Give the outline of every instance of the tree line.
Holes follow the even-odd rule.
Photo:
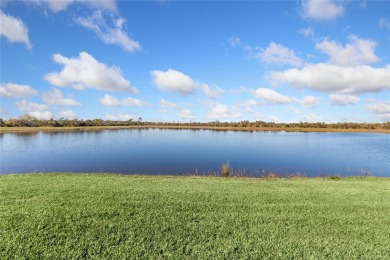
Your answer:
[[[0,118],[0,126],[3,127],[80,127],[103,126],[133,126],[137,125],[152,126],[174,126],[181,127],[179,126],[194,127],[230,127],[267,128],[317,128],[340,129],[381,129],[390,130],[390,122],[380,123],[365,123],[343,122],[334,123],[316,122],[282,123],[259,121],[261,120],[253,121],[244,120],[237,122],[224,122],[220,121],[202,122],[144,122],[141,117],[136,120],[131,119],[123,121],[115,120],[91,119],[68,119],[64,118],[56,119],[42,120],[29,115],[23,115],[15,119],[5,119]]]

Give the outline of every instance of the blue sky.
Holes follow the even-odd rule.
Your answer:
[[[103,119],[125,120],[142,117],[144,121],[226,121],[257,120],[281,122],[345,122],[390,122],[390,1],[316,0],[290,1],[84,1],[71,0],[57,1],[42,0],[14,1],[0,0],[1,66],[1,118],[14,118],[26,113],[42,119],[56,118]]]

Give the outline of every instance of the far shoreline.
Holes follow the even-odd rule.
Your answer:
[[[79,131],[95,131],[110,130],[133,129],[162,129],[185,130],[204,130],[227,131],[263,131],[282,132],[280,131],[289,132],[332,132],[355,133],[377,133],[390,134],[390,130],[384,129],[347,129],[325,128],[311,128],[289,127],[242,127],[206,126],[189,126],[181,125],[177,126],[155,125],[132,125],[130,126],[77,126],[71,127],[67,126],[61,127],[0,127],[0,134],[5,133],[16,133],[39,132],[56,132]]]

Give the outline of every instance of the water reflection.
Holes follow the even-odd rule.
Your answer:
[[[222,162],[229,161],[233,169],[233,175],[258,177],[271,172],[284,175],[301,174],[309,176],[330,175],[365,175],[390,176],[390,136],[383,134],[346,133],[330,133],[235,131],[219,131],[196,129],[183,130],[161,129],[128,129],[118,130],[32,133],[0,134],[1,154],[1,173],[41,171],[107,172],[120,173],[165,174],[218,175]]]

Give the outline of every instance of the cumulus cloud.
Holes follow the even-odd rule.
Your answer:
[[[344,67],[335,65],[319,63],[320,64],[308,64],[301,69],[294,68],[278,72],[272,72],[268,75],[270,80],[275,83],[283,83],[291,85],[298,88],[308,88],[320,91],[331,92],[336,92],[344,94],[355,94],[369,92],[376,92],[387,89],[390,89],[390,64],[382,68],[376,68],[369,66]]]
[[[101,11],[95,11],[93,15],[89,17],[81,18],[81,17],[76,19],[77,23],[86,28],[93,31],[105,44],[116,44],[120,46],[125,50],[129,52],[133,52],[141,50],[142,48],[139,42],[132,40],[123,29],[123,24],[125,23],[125,19],[121,17],[112,21],[113,25],[111,26],[107,23]]]
[[[376,101],[372,101],[372,104],[371,104],[367,107],[370,112],[377,114],[390,114],[390,102]]]
[[[259,98],[263,99],[271,103],[276,104],[285,104],[289,103],[293,101],[291,98],[281,94],[273,90],[266,88],[259,88],[256,90],[252,91],[252,95]]]
[[[80,103],[73,99],[68,98],[64,98],[63,94],[60,90],[56,88],[52,88],[51,91],[47,92],[43,94],[42,98],[45,104],[51,105],[70,106],[74,106],[81,105]]]
[[[317,106],[320,102],[320,98],[319,97],[311,96],[305,96],[301,99],[293,97],[286,96],[275,91],[271,89],[265,88],[258,88],[258,89],[251,91],[252,95],[265,101],[272,104],[288,104],[292,102],[295,102],[299,104],[304,107],[309,108]],[[246,107],[262,105],[262,103],[260,103],[254,100],[249,100],[244,104]]]
[[[74,119],[78,118],[77,114],[74,112],[70,110],[61,110],[58,115],[59,118]]]
[[[192,93],[197,89],[198,85],[195,81],[192,80],[189,76],[184,74],[179,71],[168,69],[166,72],[157,70],[151,71],[152,83],[161,90],[171,92],[175,92],[179,93],[184,96],[188,95]]]
[[[28,113],[29,115],[38,119],[44,120],[48,120],[52,118],[53,118],[52,113],[48,111],[33,111]]]
[[[10,98],[23,98],[35,96],[39,93],[34,89],[27,85],[20,85],[12,83],[6,83],[0,85],[0,96]]]
[[[35,3],[33,4],[48,6],[49,10],[55,13],[66,10],[70,5],[76,3],[85,4],[93,8],[102,9],[113,12],[117,11],[117,8],[115,0],[30,0],[27,2],[31,3]]]
[[[130,119],[131,119],[133,118],[129,115],[125,114],[108,114],[104,117],[108,120],[117,121],[126,121]]]
[[[195,119],[195,117],[191,111],[187,109],[182,109],[184,110],[180,110],[178,113],[179,117],[185,119]]]
[[[16,105],[19,110],[20,111],[24,112],[28,112],[28,114],[36,118],[41,119],[48,119],[52,118],[52,114],[48,111],[46,111],[48,107],[44,104],[39,104],[31,102],[27,102],[24,98],[23,100],[16,103]]]
[[[343,95],[333,94],[329,96],[330,102],[333,105],[343,106],[352,104],[356,104],[360,101],[359,97],[351,95]]]
[[[183,119],[194,119],[195,117],[193,113],[188,109],[185,109],[174,103],[168,101],[164,99],[160,99],[160,105],[162,108],[164,112],[169,112],[169,110],[174,110],[176,111],[178,116]]]
[[[100,101],[102,105],[110,107],[127,106],[142,106],[146,104],[144,101],[137,99],[129,97],[127,97],[123,99],[120,100],[112,96],[105,94],[103,98]]]
[[[336,1],[330,0],[303,0],[301,3],[301,12],[303,17],[316,20],[319,21],[327,21],[332,20],[339,16],[343,15],[344,11],[344,7],[340,4],[340,1],[337,5]]]
[[[241,42],[240,38],[239,38],[235,36],[231,36],[228,40],[230,46],[233,47],[234,47],[240,44]]]
[[[259,106],[263,105],[263,103],[253,99],[249,99],[251,100],[245,100],[237,104],[237,107],[244,109],[244,111],[245,111],[251,114],[254,114],[255,112],[253,108],[257,106]]]
[[[376,117],[379,119],[380,119],[385,122],[390,122],[390,102],[387,101],[387,102],[375,100],[371,100],[370,102],[371,104],[367,106],[367,110],[371,112]]]
[[[320,97],[310,96],[305,96],[301,99],[295,98],[292,99],[296,102],[302,106],[307,108],[311,108],[319,105],[320,101]]]
[[[78,58],[69,58],[65,57],[60,54],[53,54],[53,60],[57,63],[63,65],[63,69],[59,72],[53,72],[46,74],[44,78],[53,85],[61,87],[68,87],[80,90],[87,88],[91,88],[106,91],[124,91],[134,93],[138,93],[137,89],[131,86],[131,82],[124,78],[120,69],[114,66],[110,67],[105,64],[98,61],[91,55],[86,52],[81,52]]]
[[[47,109],[48,107],[47,105],[43,104],[39,104],[31,102],[29,102],[24,99],[23,100],[16,103],[17,106],[20,111],[24,112],[39,111],[43,111]]]
[[[209,98],[215,99],[221,97],[224,93],[223,89],[216,85],[209,85],[204,83],[195,81],[189,76],[181,72],[172,69],[168,69],[167,71],[154,70],[150,72],[152,79],[152,84],[161,90],[169,92],[175,92],[185,96],[189,95],[193,93],[197,90],[201,91]]]
[[[266,49],[261,49],[259,54],[257,56],[264,62],[269,63],[286,64],[294,66],[299,66],[304,62],[300,58],[296,56],[295,52],[284,46],[273,42],[272,41]]]
[[[223,89],[218,86],[214,86],[210,87],[206,84],[202,84],[200,87],[203,92],[208,98],[212,98],[212,99],[216,98],[220,98],[223,95],[224,91]]]
[[[379,61],[379,58],[374,53],[377,43],[373,41],[365,39],[362,39],[354,35],[350,35],[348,38],[350,42],[344,46],[334,41],[325,40],[317,44],[316,43],[316,48],[330,56],[330,60],[328,62],[331,64],[342,66],[354,66],[365,65],[373,63]]]
[[[5,14],[1,9],[0,11],[0,35],[6,37],[11,43],[18,42],[24,43],[25,45],[28,49],[32,49],[32,45],[28,35],[28,27],[25,25],[21,19],[13,17],[13,16]]]
[[[213,120],[223,119],[227,119],[240,118],[241,116],[241,114],[237,112],[231,110],[227,105],[223,104],[217,103],[209,110],[207,114],[207,118]]]

